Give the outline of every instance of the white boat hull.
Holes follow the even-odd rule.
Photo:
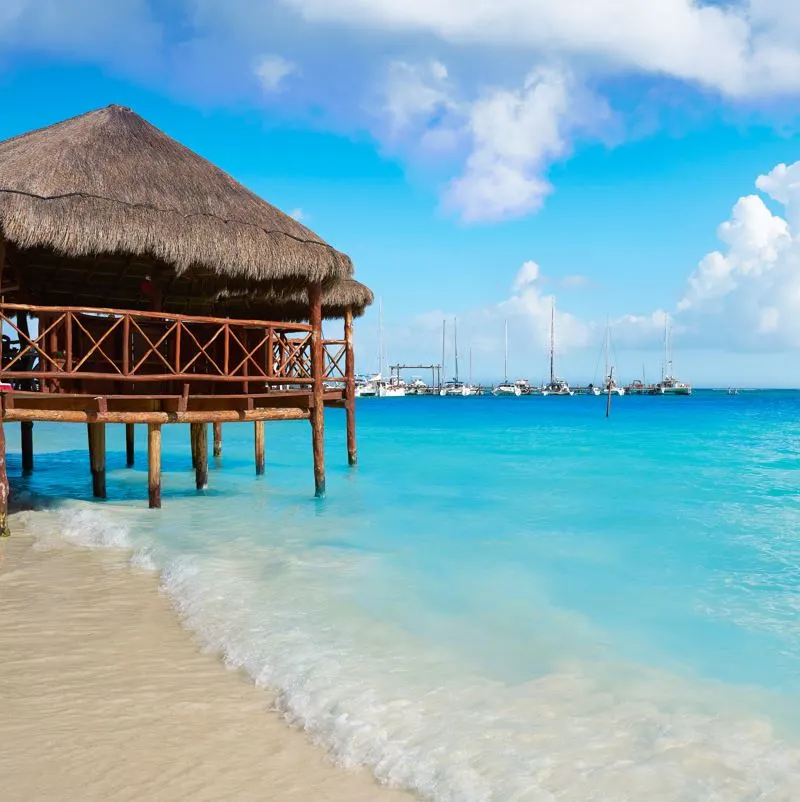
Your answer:
[[[497,397],[517,397],[521,396],[522,392],[518,386],[506,385],[501,385],[493,389],[492,394]]]

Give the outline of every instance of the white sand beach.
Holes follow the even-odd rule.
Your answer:
[[[366,770],[338,769],[306,735],[289,727],[271,708],[271,696],[241,673],[225,669],[217,656],[202,652],[179,622],[154,575],[130,569],[124,555],[115,552],[82,550],[70,547],[43,550],[12,520],[14,537],[0,542],[0,779],[3,799],[15,802],[141,800],[242,800],[358,802],[362,800],[411,800],[411,795],[380,787]]]

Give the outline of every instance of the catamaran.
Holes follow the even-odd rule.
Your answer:
[[[519,396],[523,393],[519,383],[510,383],[508,377],[508,327],[506,319],[504,334],[504,377],[503,382],[495,387],[491,393],[495,396]]]
[[[609,363],[610,337],[610,326],[607,318],[605,341],[605,382],[603,388],[603,394],[614,394],[622,397],[625,393],[625,388],[617,384],[613,375],[614,368]]]
[[[556,377],[555,372],[554,356],[555,350],[555,331],[554,327],[555,299],[553,298],[551,305],[550,347],[550,379],[549,384],[541,388],[541,395],[547,396],[547,395],[570,396],[574,395],[574,391],[570,389],[568,383],[562,378]]]
[[[397,376],[391,375],[389,379],[384,378],[385,367],[387,362],[384,335],[382,308],[382,299],[379,297],[379,371],[371,380],[376,389],[376,395],[381,398],[389,398],[404,397],[406,394],[406,389],[405,382],[400,378],[399,371]]]
[[[672,375],[673,371],[672,350],[672,334],[669,316],[665,316],[664,345],[664,360],[662,368],[662,379],[654,388],[656,394],[667,395],[689,395],[693,392],[690,384],[680,381]]]

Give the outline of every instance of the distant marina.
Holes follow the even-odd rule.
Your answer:
[[[379,301],[379,371],[371,375],[355,375],[355,397],[393,398],[411,396],[472,397],[491,395],[497,397],[548,396],[668,396],[687,396],[692,394],[692,385],[675,377],[673,369],[672,336],[669,317],[665,316],[663,344],[664,351],[660,381],[647,383],[644,375],[625,384],[620,384],[614,376],[615,368],[610,362],[610,324],[606,323],[604,347],[605,369],[601,383],[572,386],[556,374],[555,302],[551,306],[551,314],[549,344],[549,380],[535,386],[526,378],[511,380],[508,373],[508,322],[504,323],[504,367],[503,380],[497,384],[483,385],[472,382],[472,350],[469,348],[469,374],[467,382],[460,379],[457,320],[453,319],[453,342],[454,376],[446,380],[447,321],[442,322],[442,357],[440,362],[423,364],[397,363],[389,365],[389,376],[385,375],[386,358],[383,329],[382,308]],[[407,380],[402,376],[410,371],[420,371]],[[738,394],[738,389],[728,387],[728,394]]]

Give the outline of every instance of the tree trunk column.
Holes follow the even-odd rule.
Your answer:
[[[208,484],[208,423],[194,423],[190,424],[192,445],[192,452],[196,478],[196,486],[197,490],[202,490],[206,488]]]
[[[106,435],[104,423],[87,423],[88,433],[89,453],[93,487],[93,494],[95,498],[106,498]]]
[[[161,507],[161,424],[148,424],[148,487],[149,507],[152,509]]]
[[[353,331],[353,318],[352,309],[348,308],[345,313],[344,323],[345,345],[345,401],[348,464],[354,467],[357,463],[357,451],[355,413],[355,383],[354,360]]]
[[[324,439],[324,356],[322,334],[322,291],[321,284],[310,284],[308,288],[309,308],[309,321],[311,325],[311,366],[313,383],[312,390],[312,406],[310,412],[314,468],[315,490],[316,497],[325,497]]]
[[[213,458],[219,458],[222,454],[222,424],[219,422],[213,422]]]
[[[4,430],[2,420],[2,404],[0,404],[0,537],[7,537],[11,534],[8,524],[8,515],[9,487],[6,466],[6,446]]]
[[[134,424],[125,424],[126,440],[126,465],[129,469],[134,466],[135,458],[135,435]]]
[[[21,431],[22,470],[24,475],[31,473],[34,469],[33,432],[33,421],[24,421],[20,423]]]

